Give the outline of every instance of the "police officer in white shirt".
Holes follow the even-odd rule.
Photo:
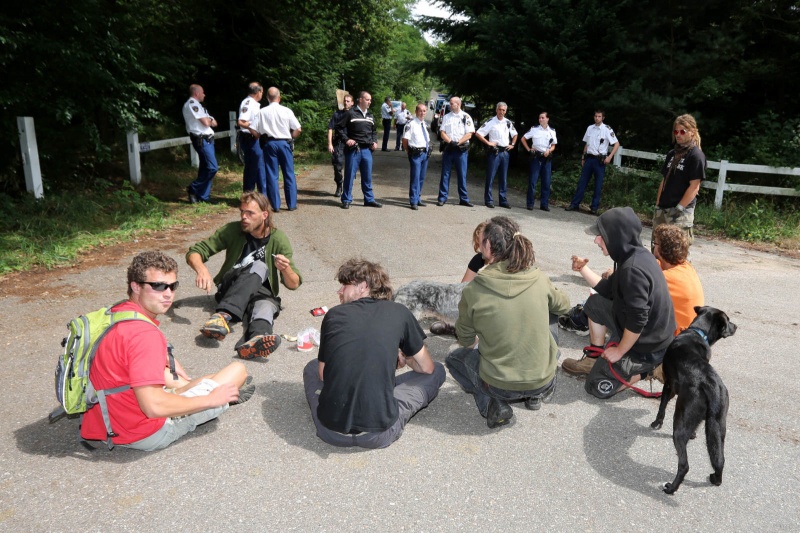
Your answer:
[[[292,110],[280,104],[281,97],[278,88],[270,87],[267,92],[269,105],[261,109],[256,117],[255,126],[251,125],[251,131],[256,132],[259,136],[264,155],[267,183],[267,196],[274,211],[279,212],[281,206],[278,182],[278,166],[282,172],[284,179],[284,194],[288,211],[294,211],[297,207],[297,192],[293,161],[293,141],[301,134],[301,126]]]
[[[202,104],[205,98],[204,90],[200,85],[192,84],[189,88],[190,96],[182,110],[187,132],[190,137],[191,142],[199,158],[198,177],[186,188],[190,203],[209,202],[213,179],[218,170],[214,147],[214,132],[212,128],[217,126],[217,121],[210,115]]]
[[[595,182],[594,193],[590,208],[591,214],[598,215],[605,169],[605,165],[609,164],[612,160],[619,147],[618,139],[612,129],[603,123],[605,116],[604,110],[597,110],[594,114],[594,124],[588,127],[583,138],[585,144],[581,161],[582,170],[576,192],[569,206],[564,209],[570,211],[578,210],[590,178],[594,175]],[[610,153],[608,151],[611,146],[614,146]]]
[[[527,193],[527,210],[534,210],[535,190],[537,182],[541,176],[540,209],[544,211],[549,211],[549,200],[552,174],[551,170],[552,156],[557,144],[556,131],[549,127],[549,114],[545,111],[541,111],[538,117],[539,125],[531,128],[521,139],[521,144],[530,155],[530,164],[529,181]],[[529,146],[527,139],[531,141]]]
[[[487,167],[484,200],[486,208],[494,208],[492,196],[492,186],[495,174],[498,174],[499,188],[498,194],[500,207],[511,209],[507,197],[507,176],[509,160],[509,151],[513,149],[517,139],[518,134],[512,122],[505,118],[508,105],[504,102],[499,102],[496,107],[496,115],[477,130],[475,136],[487,146]]]
[[[243,100],[240,105],[237,123],[238,127],[238,140],[244,154],[244,164],[243,191],[257,190],[261,193],[266,195],[266,173],[263,158],[263,153],[258,138],[249,130],[251,123],[260,110],[260,102],[263,96],[263,87],[257,82],[251,82],[248,88],[248,97]]]
[[[383,134],[382,151],[386,152],[389,151],[388,144],[391,128],[392,118],[395,112],[391,104],[391,99],[388,95],[381,107],[381,113],[383,129],[384,130]]]
[[[401,150],[402,141],[406,124],[413,119],[413,116],[406,106],[405,102],[401,102],[401,107],[395,114],[396,142],[395,152]]]
[[[442,206],[446,203],[449,192],[449,182],[452,167],[455,163],[460,206],[474,207],[469,200],[466,185],[469,141],[475,131],[473,120],[470,115],[461,110],[461,99],[453,96],[450,100],[450,112],[443,118],[439,133],[441,139],[444,144],[444,152],[442,158],[442,169],[437,202],[437,206]]]
[[[419,103],[415,109],[415,118],[411,120],[405,128],[402,138],[403,147],[408,155],[410,166],[410,174],[409,197],[411,209],[416,210],[421,206],[425,205],[420,196],[426,175],[431,149],[430,141],[431,137],[428,127],[424,119],[428,109],[424,103]]]

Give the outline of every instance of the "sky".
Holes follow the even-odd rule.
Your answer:
[[[411,11],[413,17],[422,16],[432,16],[437,17],[448,18],[452,15],[448,10],[436,5],[432,0],[417,0]],[[426,40],[431,44],[435,44],[436,40],[432,35],[425,33]]]

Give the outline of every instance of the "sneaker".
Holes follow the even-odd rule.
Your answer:
[[[237,348],[236,351],[240,358],[245,359],[253,359],[259,357],[267,358],[272,353],[280,346],[281,341],[280,336],[274,335],[256,335],[248,341]]]
[[[216,339],[217,340],[223,340],[230,331],[230,328],[226,319],[220,313],[214,313],[204,324],[200,331],[204,336]]]
[[[574,333],[580,336],[587,336],[589,332],[588,324],[584,324],[585,320],[585,316],[582,305],[578,304],[571,309],[566,315],[559,316],[558,320],[558,324],[560,328]]]
[[[192,191],[190,187],[187,187],[187,189],[188,199],[190,204],[195,204],[199,203],[199,199],[198,198]]]
[[[491,398],[488,408],[487,415],[487,425],[490,429],[508,424],[513,416],[513,410],[507,402]]]

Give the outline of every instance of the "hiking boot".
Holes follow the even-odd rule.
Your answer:
[[[431,324],[430,328],[430,332],[435,335],[445,335],[456,336],[456,333],[454,325],[442,321],[438,321]]]
[[[530,397],[525,400],[525,407],[530,410],[540,410],[543,403],[548,403],[551,401],[555,391],[555,381],[550,389],[549,389],[540,397]]]
[[[513,410],[507,402],[491,398],[488,408],[487,415],[487,425],[490,429],[508,424],[513,416]]]
[[[257,335],[252,338],[237,348],[236,351],[240,358],[245,359],[253,359],[258,357],[262,357],[266,358],[278,348],[281,342],[280,336],[274,335]]]
[[[218,313],[214,313],[204,324],[200,331],[204,336],[216,339],[217,340],[223,340],[230,331],[230,328],[225,317]]]
[[[564,360],[562,363],[562,370],[571,375],[578,376],[584,376],[589,374],[598,358],[603,352],[605,348],[594,346],[586,346],[583,350],[583,357],[579,360],[569,358]]]
[[[589,334],[589,330],[586,317],[581,304],[578,304],[571,309],[566,315],[559,316],[558,323],[560,328],[574,333],[580,336],[586,336]]]
[[[335,197],[339,197],[342,195],[343,189],[342,184],[338,184],[337,183],[336,188],[334,195]]]

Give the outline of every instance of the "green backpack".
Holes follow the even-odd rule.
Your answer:
[[[103,390],[96,390],[89,377],[92,364],[100,343],[107,333],[116,325],[124,321],[139,320],[149,323],[158,328],[147,316],[135,311],[127,311],[111,312],[111,308],[123,302],[118,303],[72,319],[67,325],[69,332],[62,342],[64,353],[60,356],[55,372],[55,390],[60,406],[49,415],[51,423],[65,416],[82,414],[99,402],[107,432],[109,449],[114,448],[110,438],[117,436],[112,430],[105,397],[130,389],[129,385]],[[175,376],[174,358],[172,352],[172,346],[168,344],[168,352],[170,369]]]

